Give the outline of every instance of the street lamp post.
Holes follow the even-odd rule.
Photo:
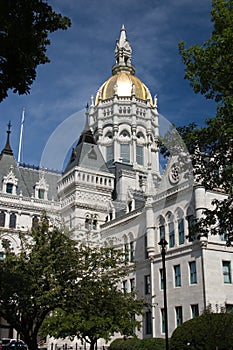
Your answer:
[[[170,349],[169,348],[168,343],[168,323],[167,304],[167,295],[166,276],[166,268],[165,263],[166,247],[168,243],[164,237],[163,236],[158,244],[162,247],[161,248],[162,264],[163,274],[163,280],[164,304],[164,314],[165,332],[165,340],[166,350]]]

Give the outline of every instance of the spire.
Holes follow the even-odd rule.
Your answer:
[[[93,135],[91,129],[90,131],[89,120],[89,106],[87,103],[86,107],[86,111],[85,113],[86,117],[85,126],[83,131],[80,137],[77,145],[78,145],[84,142],[92,144],[96,144],[96,142]]]
[[[3,149],[1,154],[5,154],[14,156],[13,155],[13,152],[10,145],[10,139],[11,127],[12,125],[10,121],[9,120],[7,134],[7,138],[6,143],[4,149]]]
[[[135,73],[135,69],[133,65],[131,63],[132,54],[132,50],[129,41],[127,40],[126,31],[124,25],[122,25],[120,36],[119,40],[116,41],[115,56],[116,62],[112,69],[112,74],[114,75],[122,71],[126,71],[130,73],[130,74],[134,74]]]

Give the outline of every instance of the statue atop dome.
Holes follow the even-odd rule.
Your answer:
[[[116,62],[112,70],[113,75],[123,71],[129,72],[130,74],[134,74],[135,70],[132,64],[131,63],[132,53],[132,49],[128,40],[127,41],[126,31],[124,25],[122,25],[120,36],[119,40],[116,41],[115,56]]]

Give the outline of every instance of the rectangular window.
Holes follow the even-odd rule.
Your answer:
[[[181,272],[180,265],[175,265],[174,268],[174,273],[175,283],[175,287],[177,287],[181,286]]]
[[[130,161],[130,145],[128,144],[121,144],[120,147],[120,155],[122,162],[127,163],[131,162]]]
[[[163,238],[165,238],[165,226],[163,225],[162,224],[159,228],[160,239]]]
[[[184,219],[182,218],[183,219],[179,219],[178,222],[178,231],[179,241],[179,245],[184,244]]]
[[[181,306],[177,306],[176,308],[175,306],[176,318],[176,325],[177,327],[183,323],[182,312],[182,308]]]
[[[191,312],[192,318],[194,318],[198,316],[199,316],[199,308],[198,304],[194,304],[192,305],[191,306]]]
[[[189,262],[190,276],[190,284],[196,284],[197,282],[197,278],[196,263],[195,261],[191,261],[193,262]]]
[[[130,242],[130,253],[129,251],[130,255],[130,262],[133,262],[134,260],[134,242]]]
[[[40,199],[44,199],[45,194],[45,190],[43,189],[39,189],[38,192],[38,198]]]
[[[13,184],[11,183],[7,183],[6,186],[6,193],[12,194],[13,192]]]
[[[165,333],[165,313],[163,307],[161,310],[161,332],[164,333]]]
[[[112,163],[114,159],[114,154],[113,145],[110,145],[106,146],[106,162],[108,163]]]
[[[137,164],[142,165],[144,165],[144,157],[143,153],[144,149],[143,146],[139,145],[136,145],[136,160]]]
[[[164,288],[164,276],[163,269],[160,269],[160,289],[163,290]]]
[[[151,311],[147,311],[145,315],[145,319],[146,327],[145,326],[146,330],[146,333],[147,335],[152,334],[152,315]]]
[[[133,278],[131,279],[130,280],[130,291],[133,292],[135,291],[135,279]]]
[[[122,290],[124,294],[127,293],[127,280],[124,280],[122,283]]]
[[[231,262],[229,261],[222,261],[223,275],[224,283],[226,284],[230,284],[232,279],[231,278]]]
[[[151,292],[151,282],[150,275],[146,275],[144,278],[145,282],[145,294],[150,294]]]
[[[172,247],[174,247],[175,243],[175,237],[174,228],[174,224],[172,221],[171,224],[170,222],[168,226],[169,230],[169,245],[170,249]]]

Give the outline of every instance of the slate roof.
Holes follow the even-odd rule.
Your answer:
[[[84,168],[110,173],[110,172],[107,166],[100,150],[97,144],[89,127],[86,124],[86,126],[80,137],[78,142],[75,148],[73,148],[71,156],[69,161],[65,169],[64,174],[77,166]]]
[[[35,186],[38,181],[43,177],[48,185],[48,199],[50,200],[54,199],[55,201],[57,198],[57,183],[61,176],[61,174],[53,171],[42,169],[38,167],[27,166],[21,165],[18,166],[15,159],[10,145],[9,136],[10,132],[8,132],[6,144],[0,155],[0,187],[2,190],[2,184],[4,177],[8,175],[11,170],[18,181],[16,192],[19,195],[21,192],[24,197],[30,197],[35,194]]]

